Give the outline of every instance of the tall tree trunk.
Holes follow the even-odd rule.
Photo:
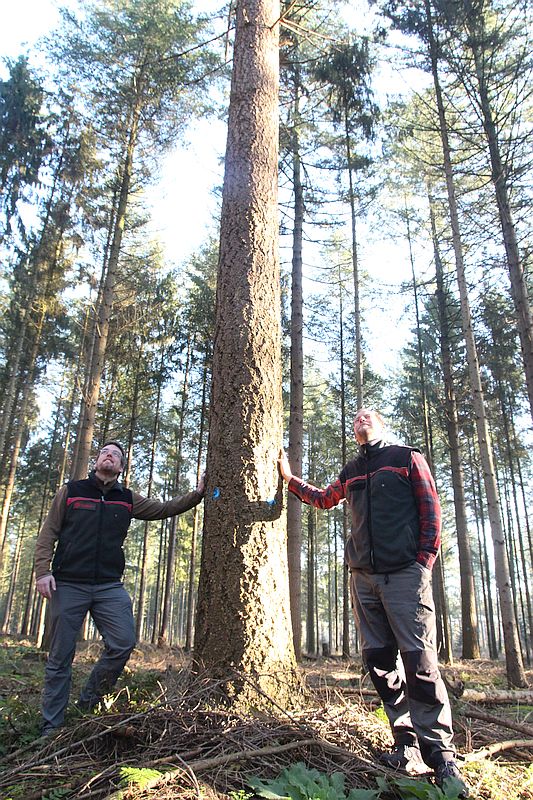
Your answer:
[[[434,467],[433,450],[430,433],[429,405],[427,395],[419,305],[418,290],[415,269],[409,212],[405,200],[405,212],[406,232],[412,276],[416,329],[418,366],[422,409],[422,422],[426,457],[431,471],[434,475]],[[453,653],[448,621],[448,612],[444,582],[444,567],[441,554],[439,551],[433,572],[432,588],[436,608],[437,624],[437,646],[447,664],[453,662]]]
[[[46,304],[43,299],[42,307],[37,320],[31,350],[28,361],[28,367],[18,410],[18,418],[13,435],[11,459],[0,515],[0,560],[3,560],[7,534],[7,529],[12,496],[15,484],[15,479],[21,445],[27,419],[27,409],[34,382],[34,377],[37,359],[41,343],[41,337],[46,315]]]
[[[141,112],[141,100],[139,95],[132,111],[131,121],[120,182],[120,188],[112,241],[103,286],[101,301],[99,306],[94,349],[92,355],[85,394],[82,405],[82,418],[76,445],[76,460],[73,466],[73,479],[86,477],[90,457],[100,390],[101,378],[104,366],[109,330],[109,325],[112,312],[118,273],[118,267],[130,190],[133,168],[133,158],[137,142],[139,121]],[[142,83],[142,73],[137,83]]]
[[[430,195],[430,215],[437,284],[437,302],[439,322],[441,360],[443,372],[447,435],[449,444],[455,519],[459,559],[461,591],[462,653],[462,659],[474,659],[480,657],[479,646],[477,613],[475,603],[475,589],[471,548],[468,527],[463,471],[461,465],[459,427],[452,364],[450,337],[443,271],[438,244],[438,239],[433,208],[433,201]]]
[[[348,168],[350,209],[351,219],[351,247],[354,293],[355,372],[356,378],[356,409],[362,408],[364,402],[363,395],[363,375],[364,371],[361,326],[360,299],[360,284],[356,221],[355,194],[352,164],[352,155],[348,109],[347,102],[344,106],[345,120],[345,142]]]
[[[3,618],[1,628],[1,633],[6,634],[10,632],[11,617],[15,592],[19,572],[21,551],[24,536],[25,526],[25,521],[21,530],[19,529],[16,542],[15,549],[11,563],[11,574],[9,578],[9,584],[3,612]]]
[[[136,637],[141,639],[145,608],[148,555],[149,521],[145,521],[143,532],[139,577],[139,582],[136,621]],[[164,347],[161,351],[158,374],[157,391],[150,451],[150,459],[147,490],[147,496],[150,497],[152,491],[155,463],[156,448],[160,417],[160,409],[162,386],[163,379],[162,374],[164,359]],[[136,393],[134,391],[134,405],[137,406]]]
[[[339,290],[339,334],[340,376],[340,401],[341,423],[341,458],[342,464],[346,464],[347,458],[346,424],[346,392],[344,362],[344,319],[343,296],[343,283],[339,264],[338,280]],[[350,658],[350,628],[351,606],[349,590],[349,574],[347,564],[343,564],[343,601],[342,654],[345,659]],[[346,547],[349,527],[347,504],[343,503],[343,546]]]
[[[436,96],[444,161],[454,254],[459,289],[462,325],[466,343],[467,358],[486,497],[494,550],[495,564],[505,645],[507,679],[510,686],[523,687],[527,685],[514,613],[508,560],[505,545],[505,538],[499,508],[498,490],[496,483],[490,435],[487,423],[477,350],[472,326],[467,283],[464,265],[450,148],[444,106],[438,73],[437,45],[434,37],[429,0],[425,0],[431,64]]]
[[[487,537],[485,526],[485,517],[480,477],[478,468],[474,461],[473,446],[469,440],[469,462],[471,478],[471,490],[473,502],[474,516],[478,530],[478,549],[483,580],[486,587],[485,608],[485,614],[490,658],[494,660],[498,659],[499,651],[496,639],[496,627],[491,584],[491,573],[486,543]]]
[[[302,245],[303,239],[304,204],[301,169],[299,138],[299,126],[300,122],[299,105],[301,89],[299,67],[295,64],[294,83],[294,99],[292,143],[294,207],[291,301],[291,337],[289,438],[288,457],[295,475],[302,475],[303,447],[303,406],[304,384],[303,337]],[[289,493],[287,503],[287,525],[290,601],[294,648],[296,659],[301,657],[301,558],[302,536],[302,506],[297,497]]]
[[[187,601],[186,605],[187,611],[185,639],[185,649],[188,653],[192,649],[193,641],[193,630],[195,599],[196,594],[195,590],[197,541],[200,516],[200,509],[197,505],[194,509],[188,577]],[[198,436],[198,446],[196,472],[197,483],[201,476],[204,454],[204,432],[207,414],[208,365],[210,358],[209,348],[206,342],[202,378],[202,396],[200,418],[200,424]]]
[[[214,346],[211,421],[207,460],[207,489],[195,643],[195,664],[204,667],[212,678],[222,680],[243,704],[260,700],[245,678],[252,675],[265,693],[281,704],[289,703],[294,690],[295,663],[290,614],[286,530],[281,518],[282,483],[275,464],[282,442],[280,295],[277,208],[279,58],[279,2],[275,0],[240,0],[237,4],[235,40],[223,193]]]
[[[169,632],[171,616],[171,601],[176,565],[176,529],[177,521],[176,517],[172,517],[169,524],[166,574],[164,588],[160,630],[158,638],[158,647],[163,647],[169,644]],[[178,492],[181,481],[181,471],[183,459],[183,443],[186,407],[188,398],[189,386],[189,375],[191,364],[193,344],[189,333],[187,348],[187,354],[181,396],[181,403],[177,443],[177,460],[173,488],[173,495]]]
[[[315,655],[318,651],[316,634],[315,615],[315,606],[316,590],[315,573],[316,553],[315,549],[316,533],[316,510],[308,506],[307,521],[307,596],[306,619],[306,651],[308,655]],[[316,482],[316,446],[313,431],[309,430],[308,442],[309,478],[311,484]]]
[[[466,11],[466,21],[469,31],[468,41],[474,60],[479,93],[479,101],[484,129],[487,140],[490,159],[492,179],[503,237],[511,286],[511,294],[515,308],[531,414],[533,418],[533,321],[527,284],[522,261],[520,257],[517,235],[510,200],[510,180],[508,167],[504,164],[500,148],[500,143],[494,116],[487,77],[487,67],[483,47],[490,47],[487,37],[493,35],[485,30],[484,17],[485,9],[474,9],[471,0],[463,0]],[[495,53],[491,52],[488,58],[493,58]]]
[[[133,449],[134,440],[138,417],[139,394],[140,395],[143,372],[142,364],[144,359],[144,340],[141,341],[137,348],[137,355],[135,361],[135,376],[132,396],[130,418],[126,447],[126,466],[123,475],[123,482],[125,486],[129,486],[131,478]],[[160,382],[158,382],[158,395],[157,404],[159,405]]]

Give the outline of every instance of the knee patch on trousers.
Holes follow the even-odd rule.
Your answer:
[[[402,659],[404,664],[409,698],[431,705],[441,704],[447,701],[447,693],[439,672],[437,654],[431,651],[412,651],[402,653]]]
[[[384,702],[392,701],[397,695],[402,688],[403,681],[397,670],[397,648],[386,647],[384,648],[376,648],[363,651],[363,659],[373,683],[379,695]]]

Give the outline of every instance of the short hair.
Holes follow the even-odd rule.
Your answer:
[[[122,445],[118,441],[114,440],[110,440],[105,442],[100,448],[99,451],[100,453],[103,449],[103,448],[109,445],[113,445],[119,449],[121,453],[121,465],[123,469],[126,463],[126,457],[124,449]]]

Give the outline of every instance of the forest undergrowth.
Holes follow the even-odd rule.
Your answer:
[[[378,765],[378,753],[392,744],[382,708],[357,660],[350,663],[334,658],[307,661],[302,665],[302,690],[290,711],[271,705],[271,712],[263,711],[265,698],[258,688],[258,708],[242,714],[221,703],[212,684],[190,675],[188,659],[179,649],[160,650],[146,646],[136,650],[114,696],[109,696],[93,714],[81,716],[70,709],[64,728],[54,737],[39,737],[39,702],[46,656],[29,643],[6,638],[0,640],[0,800],[68,800],[77,798],[101,800],[164,800],[168,798],[238,800],[287,797],[298,800],[456,800],[452,788],[446,796],[434,785],[431,773],[413,779],[398,775]],[[533,707],[505,691],[505,664],[478,660],[442,668],[452,694],[457,747],[461,758],[461,769],[471,786],[471,796],[480,800],[533,800]],[[81,647],[76,657],[72,700],[100,651],[97,644]],[[533,684],[533,671],[528,672],[528,681]]]

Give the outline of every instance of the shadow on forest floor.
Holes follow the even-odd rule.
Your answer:
[[[238,714],[214,701],[211,690],[199,679],[189,681],[188,658],[178,649],[161,650],[146,646],[136,650],[117,689],[94,714],[79,717],[70,712],[64,728],[54,738],[39,739],[39,706],[45,656],[28,642],[0,639],[0,797],[4,800],[59,800],[73,798],[156,800],[197,798],[247,800],[255,796],[248,782],[252,777],[273,778],[298,761],[324,774],[344,773],[346,789],[367,789],[367,800],[415,799],[438,800],[446,797],[432,783],[431,773],[416,779],[403,779],[378,765],[376,756],[392,742],[382,710],[358,661],[348,663],[336,658],[303,661],[303,694],[291,712]],[[505,665],[486,661],[462,662],[442,670],[453,696],[454,721],[458,751],[467,758],[461,767],[472,788],[472,797],[482,800],[533,800],[533,769],[531,762],[533,734],[533,707],[505,692]],[[76,656],[73,699],[99,652],[98,645],[82,646]],[[343,795],[329,794],[315,800],[343,800]],[[489,752],[511,739],[515,744],[495,753]],[[474,690],[482,700],[465,700]],[[475,761],[471,751],[483,751]]]

